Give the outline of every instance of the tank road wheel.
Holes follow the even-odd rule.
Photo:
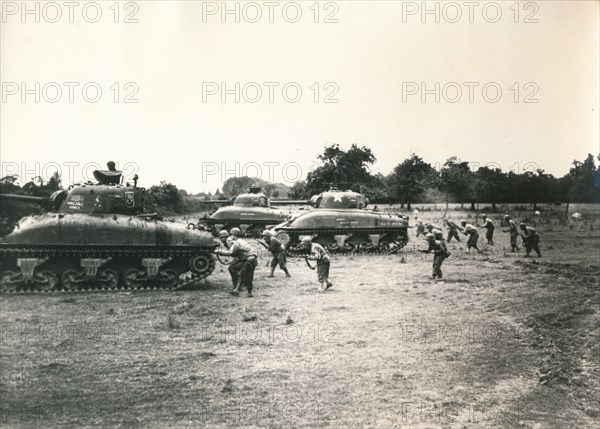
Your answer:
[[[211,274],[215,267],[215,260],[212,254],[204,253],[196,256],[192,256],[189,260],[189,267],[192,272],[202,278],[204,278]]]
[[[34,274],[34,281],[36,285],[36,288],[38,291],[47,292],[51,291],[55,289],[59,282],[58,278],[54,272],[47,270],[45,270]]]
[[[130,289],[142,289],[144,282],[142,278],[143,276],[143,272],[135,268],[131,268],[124,271],[122,279],[125,288]]]
[[[408,235],[405,233],[403,233],[402,232],[395,235],[394,234],[393,240],[396,244],[397,243],[400,248],[401,249],[405,247],[408,243]]]
[[[84,274],[74,269],[68,269],[63,272],[61,277],[61,281],[63,290],[68,291],[72,291],[79,290],[82,284],[85,283],[81,280]]]
[[[357,245],[353,243],[344,243],[343,247],[340,250],[344,253],[353,253],[356,251],[357,247]]]
[[[391,253],[391,248],[390,243],[380,243],[378,247],[377,248],[377,253],[382,254],[387,254]]]
[[[12,293],[16,292],[18,286],[20,282],[13,279],[16,277],[16,273],[12,271],[5,271],[0,274],[0,294]]]
[[[333,243],[329,243],[325,244],[324,248],[329,252],[332,253],[339,253],[340,249],[340,247],[335,242]]]
[[[159,276],[160,286],[165,289],[173,289],[178,285],[179,281],[179,273],[173,269],[166,269],[159,272]]]
[[[98,279],[103,288],[109,290],[118,288],[119,283],[119,275],[115,270],[111,269],[101,269],[98,274]]]
[[[370,243],[366,242],[362,242],[358,244],[356,248],[356,252],[359,253],[365,254],[366,253],[371,253],[374,249],[373,245]]]

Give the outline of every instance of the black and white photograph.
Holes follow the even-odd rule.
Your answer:
[[[399,0],[186,0],[0,1],[0,428],[414,429],[575,429],[600,427],[600,0],[403,1]]]

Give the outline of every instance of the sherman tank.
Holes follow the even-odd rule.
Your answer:
[[[302,252],[298,245],[302,236],[311,236],[314,242],[321,244],[332,253],[387,253],[403,248],[408,242],[408,217],[399,215],[379,212],[376,208],[367,210],[368,200],[363,194],[348,190],[342,191],[335,188],[312,197],[310,203],[315,208],[305,211],[299,211],[288,220],[274,227],[277,237],[288,245],[289,252],[293,254]]]
[[[225,200],[207,200],[206,203],[225,204],[232,204],[220,208],[209,216],[199,220],[197,228],[210,230],[215,236],[222,229],[229,230],[234,227],[240,228],[246,237],[260,237],[262,231],[266,228],[277,225],[289,218],[291,213],[273,206],[276,205],[306,203],[305,201],[290,201],[286,200],[274,201],[270,200],[259,188],[251,188],[249,193],[241,194],[232,199],[231,203]]]
[[[187,229],[184,225],[162,221],[157,214],[143,214],[144,188],[137,187],[137,174],[132,185],[122,185],[121,172],[114,169],[114,163],[109,163],[109,171],[98,170],[93,173],[98,183],[73,184],[69,189],[56,192],[49,198],[34,197],[19,195],[0,195],[2,199],[50,205],[53,211],[41,215],[25,217],[19,221],[15,229],[0,241],[0,291],[5,292],[104,289],[172,289],[208,276],[214,270],[215,260],[212,253],[218,245],[209,233]]]

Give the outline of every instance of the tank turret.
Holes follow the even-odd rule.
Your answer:
[[[363,194],[349,190],[343,191],[333,188],[312,197],[310,202],[314,209],[297,213],[289,219],[273,228],[277,233],[278,238],[287,243],[292,253],[301,251],[299,244],[303,236],[311,236],[313,240],[323,245],[330,251],[336,253],[387,253],[404,247],[408,242],[408,217],[389,213],[382,213],[375,209],[371,210],[365,208],[370,204],[368,198]]]
[[[274,205],[295,204],[300,203],[297,201],[288,201],[284,200],[274,201],[270,200],[259,187],[251,187],[248,193],[242,193],[237,196],[230,202],[226,200],[208,200],[203,202],[227,204],[226,206],[220,208],[209,216],[199,220],[199,227],[202,229],[210,229],[215,236],[222,229],[230,229],[234,227],[240,228],[245,236],[256,237],[260,237],[261,232],[266,228],[276,225],[284,221],[290,217],[291,213],[287,211],[274,207]],[[305,205],[306,201],[299,201]]]

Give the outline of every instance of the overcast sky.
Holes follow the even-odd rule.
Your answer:
[[[47,175],[58,165],[66,182],[90,178],[93,167],[114,159],[129,174],[137,172],[144,187],[166,180],[192,192],[214,191],[228,176],[246,174],[291,185],[295,179],[304,178],[325,146],[338,143],[346,149],[353,143],[371,148],[378,160],[373,170],[386,174],[413,151],[432,164],[444,162],[450,156],[481,164],[494,163],[505,171],[541,168],[560,177],[567,172],[572,161],[599,152],[599,3],[595,1],[481,2],[473,7],[463,3],[427,2],[430,13],[423,15],[422,2],[372,1],[303,2],[254,2],[147,1],[121,2],[117,11],[112,1],[97,5],[83,2],[71,9],[62,2],[27,2],[30,12],[23,15],[22,2],[2,2],[1,55],[2,105],[0,129],[2,174],[15,173],[24,181],[37,172]],[[229,90],[222,101],[222,86]],[[226,6],[232,13],[221,15]]]

